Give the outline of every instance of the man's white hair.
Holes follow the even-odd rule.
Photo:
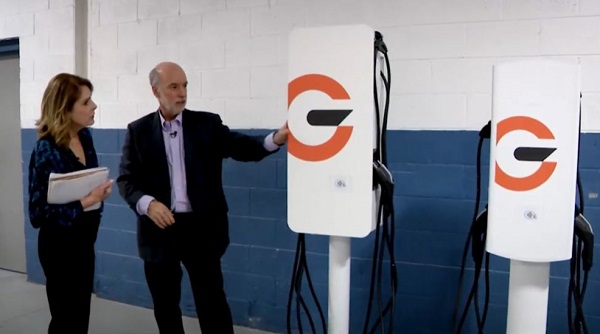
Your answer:
[[[156,87],[158,88],[159,79],[158,72],[156,68],[154,68],[150,71],[149,75],[149,78],[150,84],[152,87]]]

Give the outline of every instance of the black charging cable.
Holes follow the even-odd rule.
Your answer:
[[[394,207],[393,203],[394,183],[392,174],[387,167],[387,128],[391,83],[391,73],[387,47],[380,32],[375,32],[374,51],[374,81],[373,85],[374,93],[376,125],[376,145],[373,158],[373,182],[374,190],[379,189],[380,193],[375,234],[375,241],[373,250],[371,274],[369,293],[367,308],[363,330],[364,334],[373,334],[379,327],[382,333],[387,332],[384,323],[386,315],[390,314],[387,329],[388,334],[393,332],[395,311],[396,310],[397,272],[394,253],[395,223]],[[384,306],[382,292],[382,281],[384,257],[384,252],[386,248],[389,259],[389,267],[391,279],[391,295]],[[378,316],[373,325],[369,328],[375,290],[377,288],[377,296]],[[383,111],[380,110],[379,92],[377,82],[378,74],[383,84],[385,91],[385,100]],[[378,58],[381,53],[384,57],[386,68],[377,73]]]
[[[569,333],[573,334],[587,334],[588,330],[583,308],[583,304],[588,282],[589,275],[593,262],[594,234],[590,223],[581,213],[577,213],[575,219],[575,227],[573,241],[573,255],[570,262],[570,274],[568,300],[568,317]],[[575,315],[573,316],[573,304],[575,304]],[[583,283],[581,280],[581,273],[583,270]]]
[[[584,197],[584,193],[579,172],[579,161],[581,142],[581,99],[582,95],[580,94],[579,134],[578,149],[577,174],[577,184],[579,204],[575,206],[575,210],[574,231],[572,249],[572,256],[570,262],[570,275],[568,291],[568,302],[567,309],[569,333],[574,334],[588,334],[588,329],[584,314],[583,305],[585,295],[587,288],[589,273],[592,267],[593,263],[594,233],[591,225],[584,215],[585,204]],[[583,283],[581,280],[581,273],[583,269]],[[575,313],[573,316],[573,303],[575,308]]]
[[[310,293],[314,300],[319,314],[323,333],[327,334],[327,328],[324,314],[315,292],[310,275],[307,262],[306,255],[305,234],[301,232],[298,236],[296,251],[288,299],[287,310],[287,333],[292,334],[291,324],[292,302],[294,294],[296,294],[296,320],[299,332],[303,334],[302,319],[302,311],[303,309],[308,319],[311,330],[311,333],[317,333],[315,329],[315,325],[307,305],[302,296],[302,279],[305,273]]]
[[[462,255],[458,286],[453,317],[453,329],[456,334],[461,333],[463,327],[471,305],[473,302],[477,320],[478,332],[479,334],[483,333],[488,312],[490,290],[489,287],[489,265],[490,255],[485,250],[485,246],[487,234],[487,207],[481,212],[479,212],[481,197],[481,160],[483,141],[491,137],[491,120],[479,131],[479,138],[477,150],[476,175],[476,195],[474,212]],[[462,313],[459,320],[460,301],[462,294],[462,288],[466,267],[466,262],[470,248],[474,264],[474,276],[472,285]],[[485,259],[485,297],[483,313],[480,312],[479,301],[479,283],[480,273],[484,263]]]

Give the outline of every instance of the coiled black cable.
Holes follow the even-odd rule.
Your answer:
[[[478,333],[483,333],[488,312],[490,290],[489,287],[489,262],[490,258],[489,253],[485,252],[485,245],[487,234],[487,207],[483,212],[479,212],[481,197],[481,158],[483,142],[491,137],[491,120],[480,130],[477,150],[476,173],[476,191],[475,206],[468,234],[463,251],[454,310],[452,327],[455,334],[461,333],[463,327],[471,304],[474,300],[475,311],[478,329]],[[466,264],[469,248],[471,248],[473,261],[475,262],[473,283],[459,321],[458,315]],[[485,257],[485,297],[483,314],[481,314],[479,306],[479,281],[481,269],[483,264]]]
[[[305,273],[309,288],[310,293],[314,300],[319,314],[323,333],[327,334],[327,328],[324,314],[315,292],[310,275],[306,257],[305,234],[302,233],[298,235],[296,251],[288,299],[287,310],[287,333],[292,334],[291,323],[291,309],[294,292],[296,295],[296,319],[299,332],[303,333],[301,310],[304,310],[308,319],[312,333],[317,333],[315,329],[315,325],[303,297],[301,293],[302,287],[302,278]]]
[[[589,272],[591,270],[594,244],[594,235],[591,226],[584,216],[585,204],[583,187],[579,171],[579,162],[581,143],[581,99],[582,95],[580,93],[579,116],[579,131],[578,150],[577,173],[577,185],[579,204],[575,206],[575,219],[572,250],[572,256],[570,262],[570,274],[568,290],[567,313],[569,333],[574,334],[587,334],[588,330],[583,308],[583,304],[588,282]],[[573,304],[575,304],[575,314],[573,318]],[[581,280],[581,272],[583,269],[583,283]]]
[[[383,322],[386,315],[391,314],[389,320],[388,333],[392,333],[394,324],[394,317],[396,308],[397,274],[394,252],[395,220],[393,201],[394,186],[392,177],[387,168],[387,124],[390,99],[391,79],[390,64],[386,46],[380,33],[376,32],[375,36],[374,65],[375,76],[373,86],[375,106],[376,128],[376,147],[374,151],[374,187],[379,186],[381,192],[379,201],[372,260],[371,277],[366,315],[363,329],[363,333],[374,333],[380,326],[382,334],[387,332]],[[391,295],[384,307],[382,297],[383,258],[385,247],[389,258],[391,281]],[[385,89],[385,102],[382,116],[380,110],[379,93],[377,86],[377,65],[379,54],[383,54],[385,60],[386,72],[381,69],[379,74]],[[378,318],[369,329],[375,287],[377,291]],[[377,287],[374,286],[377,280]]]

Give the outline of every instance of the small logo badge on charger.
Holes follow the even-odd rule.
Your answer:
[[[529,220],[537,220],[537,213],[536,215],[535,211],[530,210],[526,210],[524,213],[525,218]]]
[[[341,175],[337,175],[339,176],[331,176],[329,179],[329,183],[332,187],[334,191],[341,191],[343,192],[352,191],[352,181],[350,177]]]

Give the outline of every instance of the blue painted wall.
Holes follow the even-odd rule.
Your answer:
[[[397,296],[396,333],[450,333],[461,255],[473,210],[475,194],[477,133],[470,131],[390,131],[388,135],[389,165],[394,174],[396,185],[395,203],[396,217],[395,257],[399,274],[399,290]],[[226,288],[235,321],[239,325],[279,332],[286,332],[286,307],[297,236],[286,225],[286,156],[283,150],[259,163],[242,163],[226,161],[224,171],[224,180],[230,208],[231,245],[223,260]],[[97,244],[97,269],[95,289],[100,297],[147,307],[152,305],[144,279],[142,263],[137,256],[134,214],[125,205],[115,189],[114,194],[108,201]],[[366,309],[374,239],[373,234],[366,238],[352,240],[351,317],[351,333],[361,333]],[[491,274],[491,301],[486,333],[505,333],[509,261],[492,256]],[[568,262],[552,264],[548,333],[566,334],[566,313]],[[328,238],[319,236],[307,236],[308,263],[321,305],[327,313]],[[600,134],[584,134],[581,143],[580,172],[586,194],[600,192]],[[111,168],[112,177],[116,178],[124,130],[94,129],[94,137],[101,164]],[[585,305],[590,333],[600,332],[600,264],[591,274]],[[44,279],[37,257],[37,232],[26,221],[28,273],[30,281],[43,283]],[[22,130],[25,190],[27,196],[27,165],[35,137],[34,130]],[[587,198],[586,214],[596,230],[600,230],[600,200]],[[184,314],[194,316],[194,308],[188,281],[185,275],[182,302]],[[316,309],[305,286],[303,295],[309,302],[313,318],[318,322]],[[476,333],[472,310],[466,333]],[[487,166],[483,167],[483,184],[487,185]],[[465,283],[469,285],[472,271],[468,271]],[[488,153],[484,150],[484,165],[488,164]],[[247,133],[268,133],[248,129]],[[486,189],[481,193],[486,201]]]

